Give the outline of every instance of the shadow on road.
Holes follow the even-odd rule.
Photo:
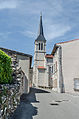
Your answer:
[[[47,91],[40,89],[32,88],[31,87],[30,92],[29,94],[22,94],[20,98],[20,106],[19,104],[13,115],[10,119],[33,119],[33,116],[37,115],[38,111],[37,110],[38,108],[33,106],[31,103],[40,103],[40,102],[36,100],[36,98],[35,94],[38,93],[51,93]]]

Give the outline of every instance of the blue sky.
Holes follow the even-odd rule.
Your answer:
[[[34,42],[36,38],[37,37],[39,24],[40,12],[42,12],[43,20],[44,34],[47,41],[47,53],[51,53],[54,44],[58,42],[66,41],[79,38],[79,0],[0,0],[0,47],[2,47],[15,50],[29,54],[34,54]]]

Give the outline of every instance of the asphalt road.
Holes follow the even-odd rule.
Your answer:
[[[62,94],[54,92],[55,91],[50,90],[38,89],[32,88],[31,91],[32,92],[28,95],[23,95],[21,99],[21,102],[14,114],[12,118],[10,119],[79,119],[79,97],[78,95],[74,95],[63,93]]]

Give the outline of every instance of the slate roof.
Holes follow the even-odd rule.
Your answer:
[[[32,58],[32,55],[27,54],[20,52],[8,49],[0,47],[0,48],[2,51],[11,53],[20,55],[30,57]]]
[[[45,37],[41,35],[39,35],[35,41],[46,41]]]

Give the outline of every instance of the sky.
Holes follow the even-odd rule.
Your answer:
[[[0,47],[2,47],[14,50],[28,54],[34,55],[34,42],[37,37],[38,33],[39,24],[40,18],[40,14],[42,11],[43,25],[44,35],[47,41],[47,45],[46,48],[47,54],[51,52],[55,43],[61,42],[64,41],[68,41],[74,39],[78,39],[79,37],[79,0],[0,0]]]

